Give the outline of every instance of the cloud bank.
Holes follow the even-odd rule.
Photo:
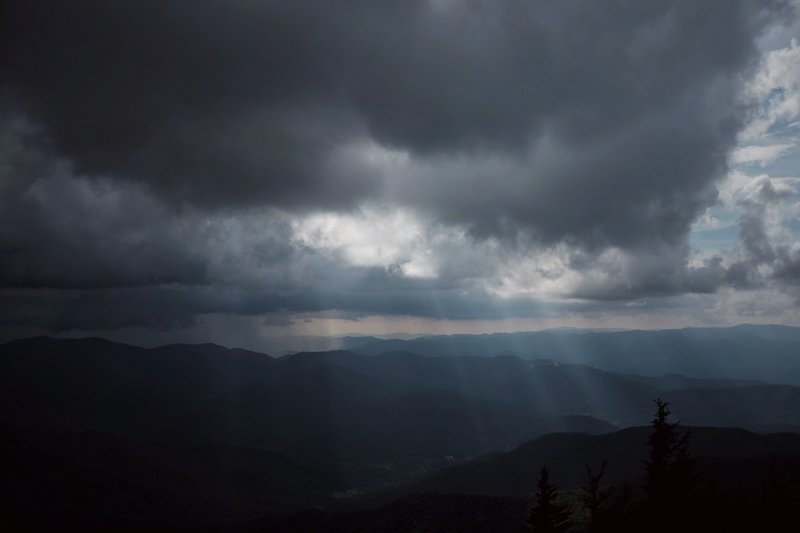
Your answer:
[[[794,92],[773,93],[771,87],[788,82],[796,46],[765,59],[756,43],[768,29],[791,20],[797,7],[786,1],[531,2],[423,1],[246,1],[231,3],[179,0],[111,2],[89,0],[80,3],[9,1],[0,10],[0,313],[5,323],[58,330],[186,326],[202,314],[264,315],[339,311],[349,316],[388,315],[473,319],[615,309],[611,302],[666,301],[684,296],[798,284],[798,248],[791,240],[775,246],[765,226],[772,206],[791,201],[794,193],[763,181],[739,204],[741,249],[697,256],[689,241],[694,222],[720,202],[718,188],[734,163],[773,161],[790,152],[793,143],[739,145],[743,134],[754,139],[797,116]]]

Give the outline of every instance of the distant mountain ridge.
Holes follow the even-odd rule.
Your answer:
[[[367,354],[376,354],[389,351],[408,351],[424,355],[440,357],[470,355],[478,356],[513,355],[528,359],[545,358],[564,363],[584,364],[610,371],[645,375],[680,374],[691,377],[704,378],[755,379],[769,382],[800,385],[800,327],[741,325],[724,328],[692,328],[669,330],[592,331],[586,330],[548,330],[536,332],[433,336],[407,340],[368,340],[362,343],[352,342],[348,349]]]
[[[164,427],[184,427],[197,437],[201,418],[227,425],[252,411],[246,443],[284,433],[285,438],[304,438],[308,432],[297,427],[310,426],[337,432],[369,415],[363,406],[393,405],[402,397],[413,398],[422,391],[439,392],[450,391],[451,397],[439,393],[438,401],[480,403],[485,412],[505,413],[528,427],[555,427],[546,418],[578,415],[606,421],[619,427],[644,423],[649,415],[649,402],[654,396],[668,393],[674,405],[691,414],[685,422],[706,425],[733,425],[761,430],[800,427],[800,417],[791,406],[800,404],[797,387],[770,385],[753,379],[707,379],[680,375],[646,376],[606,371],[583,364],[555,364],[546,360],[527,360],[512,356],[489,357],[471,356],[431,357],[408,352],[388,352],[376,357],[343,350],[328,352],[303,352],[276,359],[258,353],[212,345],[174,345],[145,349],[94,338],[79,340],[40,337],[0,344],[0,367],[9,414],[40,410],[42,414],[74,425],[82,412],[96,423],[106,416],[96,412],[101,405],[108,412],[117,403],[143,402],[138,415],[151,408]],[[312,425],[310,403],[297,401],[304,394],[312,398],[326,397]],[[74,408],[68,417],[54,414],[69,407],[72,401],[88,405],[85,410]],[[286,415],[299,405],[305,412]],[[282,404],[282,411],[268,406]]]

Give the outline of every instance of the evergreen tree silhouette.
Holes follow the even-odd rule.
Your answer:
[[[644,490],[648,501],[652,505],[663,505],[667,503],[667,495],[669,488],[669,470],[673,460],[673,456],[677,442],[676,424],[669,423],[668,418],[671,414],[668,402],[656,399],[657,410],[654,418],[651,422],[652,431],[647,442],[650,450],[649,459],[645,462],[646,466]]]
[[[568,509],[556,501],[558,497],[558,487],[549,481],[549,470],[545,465],[541,469],[533,504],[528,520],[528,527],[530,531],[541,533],[563,533],[570,527]]]
[[[696,469],[696,462],[689,452],[690,432],[688,431],[681,435],[678,430],[678,423],[671,423],[668,419],[671,414],[668,402],[656,399],[657,411],[651,423],[652,431],[648,439],[648,444],[650,451],[646,466],[644,492],[645,490],[645,512],[648,518],[648,529],[655,531],[673,530],[676,525],[684,521],[692,512],[696,501],[699,478]]]
[[[590,531],[595,532],[607,531],[609,519],[607,506],[610,493],[601,487],[602,480],[605,474],[607,462],[604,459],[598,474],[594,474],[589,464],[585,464],[587,474],[586,481],[584,488],[584,503],[590,514]]]

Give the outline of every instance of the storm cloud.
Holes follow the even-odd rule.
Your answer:
[[[438,318],[538,315],[542,295],[581,303],[712,292],[723,286],[754,287],[758,264],[776,264],[771,279],[797,280],[797,251],[769,246],[757,207],[748,207],[739,224],[747,258],[724,266],[719,255],[693,261],[688,239],[693,222],[718,200],[717,185],[727,172],[730,154],[757,109],[744,90],[759,61],[758,38],[769,28],[793,18],[793,2],[779,0],[490,2],[448,0],[412,1],[255,1],[170,0],[57,2],[11,0],[0,7],[0,254],[0,298],[5,322],[62,329],[130,326],[169,327],[189,324],[201,313],[281,314],[269,321],[291,324],[291,313],[338,309],[356,314],[402,314]],[[393,213],[407,214],[382,225],[376,221]],[[131,302],[124,312],[109,302]]]

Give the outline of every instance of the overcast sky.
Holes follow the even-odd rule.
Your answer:
[[[0,15],[0,339],[32,334],[99,335],[147,344],[180,340],[255,347],[275,335],[514,331],[564,326],[650,328],[758,323],[800,324],[800,60],[798,4],[795,0],[422,1],[108,0],[57,1],[5,0]]]

